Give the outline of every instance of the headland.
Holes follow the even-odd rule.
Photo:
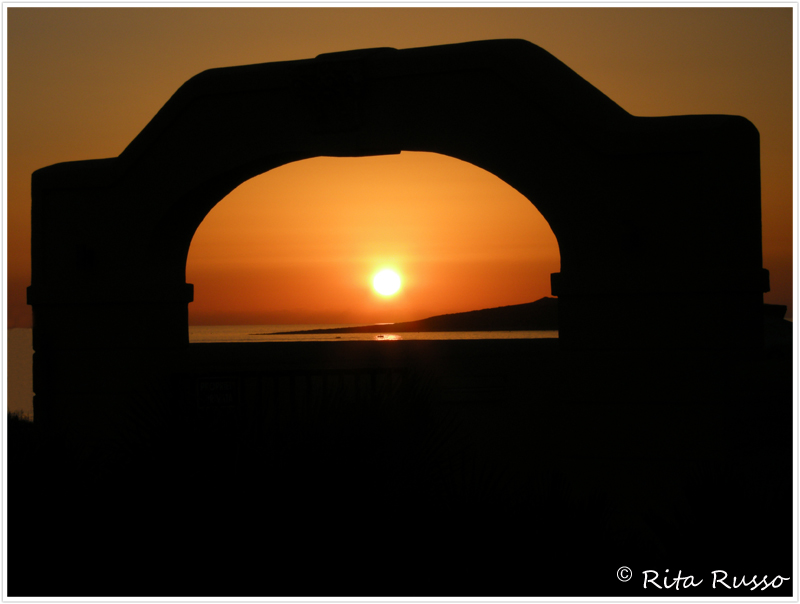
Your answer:
[[[440,315],[416,321],[349,327],[280,332],[281,335],[300,334],[370,333],[379,333],[388,331],[401,333],[414,332],[483,331],[533,331],[558,329],[558,302],[556,298],[544,297],[534,302],[466,312]]]

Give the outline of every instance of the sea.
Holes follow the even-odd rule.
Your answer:
[[[358,325],[325,324],[315,325],[249,325],[189,326],[189,343],[261,342],[344,341],[359,341],[372,340],[381,341],[404,340],[477,340],[558,338],[558,331],[475,331],[453,332],[391,332],[392,324],[385,324],[385,330],[379,333],[287,334],[281,332],[353,327]],[[7,411],[20,413],[33,418],[32,347],[32,328],[14,328],[7,331],[7,374],[6,403]]]
[[[314,333],[288,334],[284,332],[294,332],[359,326],[357,325],[339,325],[324,324],[320,325],[237,325],[215,326],[189,326],[189,343],[256,342],[340,341],[391,340],[442,340],[533,339],[558,337],[558,331],[468,331],[446,332],[392,332],[392,324],[385,324],[385,330],[378,333],[330,333],[324,334]]]

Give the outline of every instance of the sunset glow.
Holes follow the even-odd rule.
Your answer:
[[[524,38],[548,51],[634,116],[725,114],[746,116],[759,130],[761,143],[763,255],[771,286],[765,302],[792,305],[793,8],[533,8],[348,8],[344,9],[248,8],[10,8],[8,12],[8,175],[7,179],[8,319],[11,328],[33,324],[25,288],[31,284],[31,173],[57,162],[117,157],[183,83],[208,68],[308,59],[323,53],[375,47],[411,48],[493,38]],[[349,158],[315,157],[274,168],[243,183],[214,207],[195,232],[186,266],[186,282],[194,284],[194,301],[188,306],[191,325],[397,322],[450,313],[529,302],[550,294],[550,275],[563,269],[554,232],[531,200],[482,168],[444,154],[405,152],[395,155]],[[380,267],[403,266],[403,289],[390,300],[375,294],[370,279]],[[142,39],[148,40],[147,53],[141,54]],[[209,27],[218,38],[208,44]]]
[[[550,274],[560,270],[559,246],[549,224],[529,200],[496,176],[472,164],[440,154],[404,152],[398,155],[351,158],[318,157],[285,165],[255,177],[239,186],[213,208],[194,234],[187,262],[186,279],[195,286],[195,301],[189,306],[190,324],[297,324],[308,323],[359,324],[410,321],[437,315],[532,301],[550,295]],[[387,267],[402,275],[402,290],[393,296],[378,295],[371,282],[376,273]]]
[[[401,286],[401,278],[396,272],[390,269],[383,269],[376,274],[373,279],[373,286],[376,292],[384,296],[391,296],[398,292]]]

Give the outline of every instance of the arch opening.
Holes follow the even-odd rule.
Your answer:
[[[245,181],[211,208],[195,232],[187,256],[186,279],[195,285],[195,300],[189,307],[189,325],[233,324],[365,324],[410,321],[438,315],[530,302],[550,295],[550,275],[559,271],[560,258],[557,240],[545,218],[531,201],[496,176],[470,163],[436,153],[406,152],[402,154],[353,158],[319,157],[287,164]],[[390,265],[403,275],[404,290],[389,300],[373,294],[369,282],[376,269]]]

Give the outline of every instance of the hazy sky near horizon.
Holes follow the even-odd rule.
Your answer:
[[[31,326],[31,311],[25,303],[25,289],[30,283],[30,176],[36,169],[59,162],[118,156],[178,88],[192,76],[209,68],[310,58],[322,53],[383,46],[407,48],[498,38],[521,38],[543,47],[633,115],[734,114],[749,118],[761,133],[763,252],[773,287],[765,301],[792,305],[793,245],[793,103],[794,11],[788,4],[780,7],[488,7],[484,8],[332,7],[172,7],[6,7],[7,215],[8,327]],[[438,314],[528,302],[550,294],[550,274],[559,270],[558,245],[546,222],[529,201],[491,174],[456,159],[429,154],[405,153],[395,156],[361,158],[318,158],[284,166],[245,182],[212,210],[194,237],[187,265],[187,281],[195,284],[195,302],[189,305],[191,324],[350,323],[412,320]],[[371,291],[370,276],[385,265],[395,267],[405,279],[400,293],[386,300]]]

